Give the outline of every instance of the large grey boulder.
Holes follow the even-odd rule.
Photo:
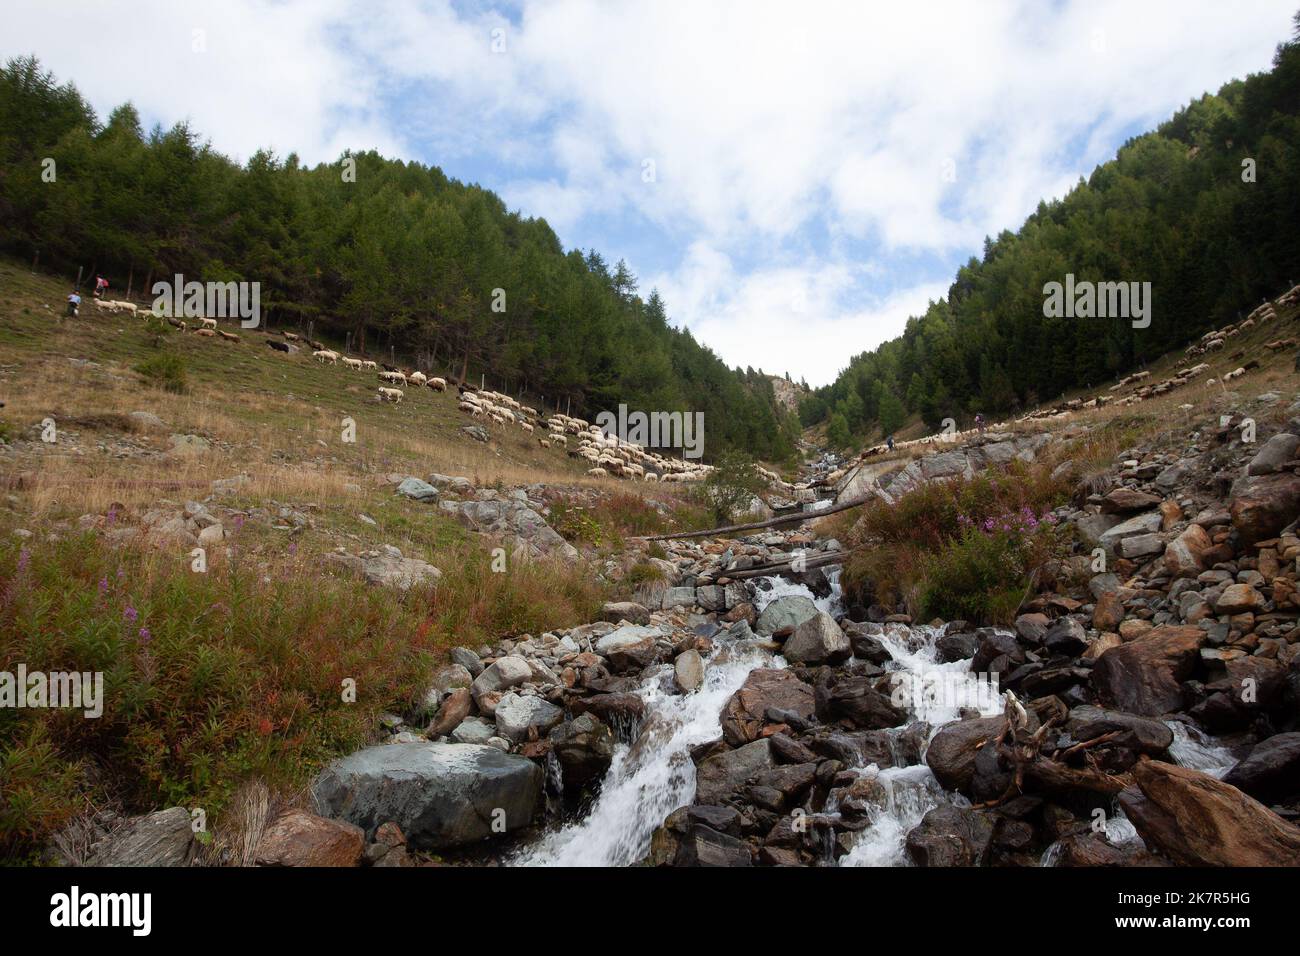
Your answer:
[[[829,614],[819,611],[816,615],[801,622],[783,645],[782,654],[789,662],[813,664],[838,663],[846,660],[852,653],[849,639]]]
[[[408,477],[399,484],[396,493],[410,499],[423,502],[436,503],[440,497],[438,489],[426,482],[414,477]]]
[[[741,787],[760,772],[770,769],[774,765],[769,738],[763,738],[733,750],[730,750],[708,757],[697,766],[696,802],[706,804],[721,804],[724,798]]]
[[[382,745],[362,749],[332,764],[316,778],[310,789],[319,814],[359,825],[372,840],[377,827],[387,822],[395,822],[413,849],[437,849],[462,846],[529,825],[540,807],[543,772],[539,766],[527,758],[502,752],[494,746],[432,742]]]
[[[599,638],[594,645],[595,652],[608,660],[612,669],[617,672],[643,668],[657,661],[660,656],[657,640],[661,636],[658,628],[635,625],[625,625]]]
[[[529,680],[532,675],[532,669],[527,660],[522,657],[512,655],[500,658],[486,668],[472,683],[471,690],[476,701],[490,693],[503,691]]]
[[[758,619],[754,630],[760,637],[771,637],[775,632],[789,628],[794,628],[803,622],[816,616],[820,612],[811,599],[802,595],[785,595],[774,600],[763,610]]]
[[[507,693],[497,704],[494,714],[498,733],[516,744],[530,739],[530,730],[536,730],[538,737],[543,736],[563,718],[562,709],[540,697]]]

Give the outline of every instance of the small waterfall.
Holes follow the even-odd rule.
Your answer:
[[[1171,720],[1165,722],[1173,733],[1174,739],[1168,753],[1179,766],[1202,771],[1215,777],[1221,777],[1239,761],[1229,749],[1214,742],[1213,738],[1196,728],[1181,721]]]
[[[688,695],[665,693],[659,674],[648,675],[638,692],[646,702],[646,714],[635,742],[618,744],[609,770],[589,811],[581,820],[547,833],[534,845],[525,849],[511,862],[525,866],[627,866],[639,862],[649,851],[651,835],[670,813],[693,800],[696,785],[695,768],[689,753],[693,747],[716,739],[721,735],[720,714],[728,699],[741,687],[749,673],[757,667],[783,665],[750,642],[728,642],[722,637],[706,664],[704,686]]]
[[[841,592],[839,584],[841,569],[838,565],[826,568],[827,578],[831,585],[830,594],[823,598],[816,597],[810,589],[804,585],[795,583],[782,577],[766,577],[757,579],[753,604],[760,614],[771,603],[781,597],[790,596],[800,596],[809,598],[818,609],[834,616],[842,614]]]
[[[881,640],[892,659],[885,668],[897,674],[897,692],[901,693],[914,720],[930,725],[926,743],[943,724],[959,718],[963,709],[975,707],[983,717],[1002,713],[1005,698],[990,685],[981,683],[979,675],[971,672],[969,660],[940,664],[936,659],[936,641],[943,631],[928,627],[887,626]],[[870,814],[869,825],[856,836],[848,854],[840,860],[840,866],[909,866],[905,850],[905,837],[931,809],[946,801],[964,805],[964,797],[946,794],[929,768],[922,762],[911,766],[880,769],[873,764],[861,772],[874,775],[884,792],[884,799]]]
[[[880,770],[873,764],[862,772],[874,775],[884,791],[885,801],[872,811],[868,827],[858,834],[849,853],[838,862],[843,867],[881,867],[910,865],[905,849],[906,834],[920,823],[925,814],[945,800],[945,794],[930,769],[923,764],[906,767],[892,767]]]

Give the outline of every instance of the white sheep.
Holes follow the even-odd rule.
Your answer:
[[[207,337],[215,337],[216,333],[213,329],[207,328],[202,328],[194,330],[195,335]]]
[[[361,360],[349,357],[343,357],[342,361],[346,368],[357,370],[363,370],[363,364]]]
[[[392,388],[378,387],[378,396],[381,401],[390,401],[396,404],[402,401],[404,394],[400,389]]]
[[[445,379],[440,377],[430,377],[426,383],[429,388],[441,392],[445,392],[447,387],[447,383]]]
[[[204,329],[210,329],[214,330],[218,327],[215,318],[205,317],[201,317],[201,327]]]
[[[340,356],[332,350],[318,350],[313,353],[314,358],[323,365],[328,361],[332,364],[337,364]]]
[[[417,387],[423,386],[426,382],[428,378],[421,372],[415,371],[408,375],[407,378],[409,383]]]

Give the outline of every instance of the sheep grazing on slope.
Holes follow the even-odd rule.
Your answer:
[[[223,339],[227,341],[237,342],[240,341],[239,335],[221,330],[217,329],[217,334]]]
[[[445,392],[447,388],[447,384],[446,380],[440,377],[432,377],[427,380],[427,385],[429,388],[439,392]]]
[[[313,352],[313,357],[322,364],[329,362],[332,364],[338,364],[339,356],[335,351],[324,349],[320,349]]]
[[[297,334],[292,332],[286,331],[282,331],[281,333],[286,340],[293,341],[298,341],[301,337]]]
[[[343,356],[342,361],[347,368],[355,370],[363,370],[363,364],[361,360]]]
[[[409,375],[407,377],[409,384],[419,387],[424,385],[428,378],[422,373],[418,371],[414,371]]]
[[[217,327],[217,323],[214,318],[206,317],[201,317],[201,327],[205,329],[211,329],[215,330]]]
[[[273,349],[286,354],[290,352],[290,346],[286,343],[272,340],[268,340],[267,345]]]
[[[363,366],[365,370],[377,370],[378,367],[376,362],[372,360],[363,360]]]
[[[194,334],[198,336],[209,337],[215,337],[217,333],[213,330],[208,328],[200,328],[194,330]]]
[[[388,370],[378,373],[379,380],[403,385],[407,385],[407,378],[402,372],[394,370]]]
[[[402,401],[404,394],[400,389],[392,388],[378,387],[378,396],[381,401],[390,401],[396,404]]]

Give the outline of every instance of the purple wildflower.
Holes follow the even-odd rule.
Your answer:
[[[138,612],[133,606],[127,605],[124,610],[124,617],[128,623],[135,623],[138,617]]]
[[[17,568],[19,573],[25,571],[29,564],[30,558],[30,553],[28,549],[24,547],[20,551],[18,559]]]
[[[151,631],[146,627],[140,627],[138,636],[141,643],[147,645],[151,640]]]

